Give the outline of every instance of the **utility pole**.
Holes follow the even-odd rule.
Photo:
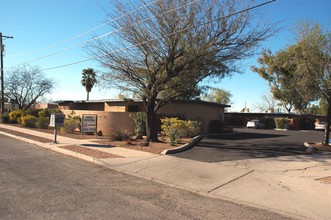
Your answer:
[[[5,39],[9,38],[13,39],[13,37],[12,36],[8,36],[2,35],[1,31],[0,34],[0,47],[1,55],[0,53],[1,61],[1,114],[5,113],[4,112],[5,107],[4,92],[4,72],[3,57],[4,47],[3,42],[3,38]]]

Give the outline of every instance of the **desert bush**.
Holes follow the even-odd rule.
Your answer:
[[[37,119],[37,117],[31,115],[28,115],[24,116],[20,119],[22,120],[21,122],[24,127],[28,127],[32,128],[36,127]]]
[[[20,116],[22,117],[17,118],[17,124],[22,124],[22,118],[26,116],[24,115]]]
[[[81,124],[82,118],[80,116],[76,115],[74,111],[72,110],[73,111],[69,114],[68,115],[68,120],[73,120],[77,121],[77,127],[75,127],[79,130],[81,130]]]
[[[183,132],[184,137],[193,137],[199,134],[199,133],[201,129],[201,123],[200,121],[190,120],[186,120],[185,123],[186,123],[186,127]]]
[[[275,118],[275,124],[277,129],[286,129],[288,127],[287,122],[287,118],[281,117],[277,117],[279,118]]]
[[[51,114],[57,113],[60,111],[57,109],[52,109],[44,108],[46,109],[41,109],[38,113],[38,117],[44,117],[48,118],[52,115]]]
[[[270,129],[274,129],[275,127],[275,120],[272,118],[263,118],[265,119],[261,119],[261,122],[265,124],[265,128]]]
[[[46,117],[50,118],[51,114],[61,113],[62,112],[58,109],[53,109],[45,108],[47,109],[43,109],[38,112],[38,116],[41,117]]]
[[[40,109],[28,108],[30,109],[27,109],[23,111],[23,115],[31,115],[37,117],[39,117],[39,112],[42,110]]]
[[[120,131],[117,131],[113,132],[110,136],[110,140],[113,141],[120,141],[129,140],[130,138],[130,137],[126,132]]]
[[[198,134],[200,130],[201,123],[197,121],[185,120],[181,120],[177,118],[165,118],[161,119],[161,128],[163,132],[167,139],[167,142],[172,145],[176,145],[181,138],[186,137],[190,137]]]
[[[40,117],[37,119],[36,126],[38,128],[43,129],[47,129],[49,125],[49,118],[47,117]]]
[[[24,114],[23,110],[14,110],[10,112],[9,115],[9,123],[14,123],[14,124],[18,123],[18,119],[20,120],[22,115]]]
[[[0,119],[0,123],[9,123],[9,116],[7,112],[3,114],[1,114]]]
[[[142,112],[136,112],[138,113],[134,113],[130,114],[130,118],[132,118],[134,122],[134,131],[135,135],[140,136],[142,136],[146,134],[146,113]]]
[[[68,118],[64,120],[64,124],[62,128],[61,126],[61,130],[62,132],[73,133],[75,130],[80,128],[80,121],[76,119],[72,118]]]

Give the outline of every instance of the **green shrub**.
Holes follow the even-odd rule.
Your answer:
[[[60,128],[62,132],[73,133],[75,130],[80,128],[80,121],[77,119],[71,118],[69,118],[64,120],[64,126]]]
[[[274,129],[275,127],[275,120],[272,118],[265,118],[260,121],[265,124],[265,128],[270,129]]]
[[[21,117],[17,118],[17,124],[22,124],[22,119],[24,116],[23,114]]]
[[[68,113],[68,118],[66,119],[71,120],[75,120],[77,123],[77,127],[75,127],[79,130],[81,130],[81,120],[82,120],[80,116],[77,116],[73,110],[72,111],[69,115]]]
[[[183,132],[184,137],[193,137],[199,134],[199,133],[201,129],[201,122],[199,121],[191,120],[187,120],[185,121],[186,123],[186,127]]]
[[[39,117],[50,117],[51,114],[49,110],[47,109],[43,109],[39,111],[38,114]]]
[[[288,128],[287,119],[288,118],[279,117],[277,118],[275,118],[275,122],[277,130],[278,129],[284,129]]]
[[[120,131],[117,131],[113,132],[110,136],[110,140],[113,141],[120,141],[129,140],[130,138],[130,137],[126,132]]]
[[[51,115],[52,114],[60,113],[60,110],[58,109],[49,109],[45,108],[47,109],[43,109],[38,112],[38,116],[41,117],[48,117],[48,119]]]
[[[0,123],[9,123],[9,117],[8,113],[3,113],[5,114],[1,114]]]
[[[142,136],[146,134],[146,113],[142,112],[136,112],[138,113],[134,113],[130,114],[130,117],[133,119],[134,123],[134,131],[135,135],[140,136]]]
[[[186,137],[190,137],[198,134],[200,130],[201,123],[197,121],[185,120],[181,120],[177,118],[165,118],[161,119],[161,124],[162,122],[161,129],[162,129],[164,134],[167,138],[167,142],[172,145],[176,145],[180,139],[181,138]]]
[[[37,119],[37,117],[30,115],[25,115],[27,116],[23,116],[22,119],[22,124],[24,127],[28,127],[32,128],[36,127]]]
[[[37,117],[39,117],[39,112],[42,110],[40,109],[29,108],[29,109],[24,110],[23,115],[31,115]]]
[[[214,120],[210,121],[208,128],[208,133],[222,133],[224,130],[224,122],[220,120]]]
[[[9,122],[12,123],[16,123],[14,124],[18,123],[18,118],[20,121],[20,119],[24,112],[22,111],[24,110],[14,110],[10,112],[9,115]]]
[[[40,117],[37,119],[36,126],[38,128],[43,129],[47,129],[49,125],[49,118],[47,117]]]

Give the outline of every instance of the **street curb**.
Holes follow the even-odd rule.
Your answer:
[[[174,154],[182,152],[188,150],[192,148],[201,141],[204,137],[203,135],[199,135],[199,136],[194,137],[191,142],[185,144],[176,148],[165,150],[162,152],[160,153],[163,155]]]
[[[79,153],[62,148],[59,147],[52,143],[43,143],[29,139],[3,132],[0,131],[0,135],[1,134],[23,141],[27,143],[33,144],[46,149],[59,153],[69,156],[84,160],[90,162],[100,165],[105,166],[105,164],[101,162],[97,159],[93,157]],[[59,145],[62,146],[68,146],[66,145]]]

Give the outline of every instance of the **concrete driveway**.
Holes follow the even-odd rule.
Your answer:
[[[235,129],[234,133],[205,138],[195,147],[187,151],[173,155],[174,156],[204,162],[217,162],[248,159],[273,157],[297,155],[307,154],[303,143],[307,141],[310,142],[321,142],[324,134],[323,132],[315,131],[282,131],[253,129]]]

